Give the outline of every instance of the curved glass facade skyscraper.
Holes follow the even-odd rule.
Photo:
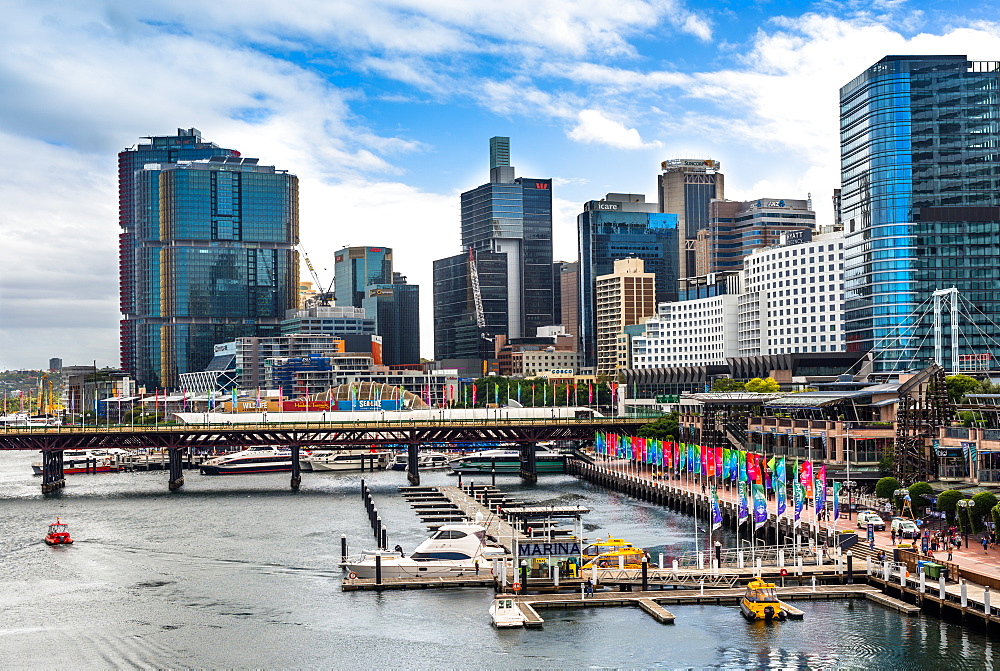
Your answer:
[[[928,312],[933,291],[955,287],[975,310],[960,319],[960,354],[997,353],[1000,318],[1000,64],[995,61],[969,61],[966,56],[887,56],[840,89],[842,190],[840,214],[845,228],[845,316],[848,352],[874,351],[876,372],[923,367],[934,355],[933,324]],[[946,349],[949,317],[946,312],[943,331]]]

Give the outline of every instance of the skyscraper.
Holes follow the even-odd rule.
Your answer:
[[[720,162],[709,159],[672,159],[661,162],[662,173],[658,177],[659,212],[673,213],[678,216],[679,246],[678,269],[680,278],[695,275],[695,247],[698,231],[707,227],[709,220],[709,204],[714,199],[724,199],[724,176],[720,171]]]
[[[653,274],[645,271],[643,259],[629,258],[614,261],[613,273],[597,277],[595,287],[597,320],[597,375],[613,377],[619,366],[619,338],[626,326],[639,324],[656,313],[655,288],[655,278]]]
[[[808,200],[769,198],[760,198],[742,202],[737,201],[715,200],[709,204],[709,225],[697,232],[695,250],[696,264],[692,276],[742,269],[745,258],[754,250],[781,243],[783,237],[797,232],[808,237],[815,225],[815,214]]]
[[[379,247],[356,246],[342,249],[335,253],[335,305],[361,307],[367,295],[366,286],[378,284],[393,284],[393,257],[391,248]]]
[[[297,305],[298,259],[294,246],[298,241],[298,181],[295,176],[203,141],[195,128],[171,137],[153,137],[152,143],[124,151],[119,157],[122,240],[121,244],[122,322],[122,366],[135,375],[140,386],[173,388],[179,374],[203,369],[212,358],[214,345],[240,337],[276,335],[285,311]]]
[[[377,333],[382,337],[382,352],[383,362],[387,365],[420,364],[419,293],[419,286],[407,284],[406,278],[398,273],[393,273],[393,283],[370,284],[366,288],[366,296],[362,303],[366,315],[375,319]]]
[[[154,278],[158,282],[159,229],[157,221],[153,222],[142,212],[136,212],[136,177],[146,163],[174,163],[178,161],[206,159],[213,156],[240,156],[238,151],[219,147],[216,143],[204,141],[198,128],[178,129],[176,136],[153,136],[142,138],[149,140],[118,153],[119,204],[119,224],[122,229],[119,240],[120,308],[123,318],[120,323],[120,357],[122,369],[138,376],[138,337],[136,329],[141,320],[144,325],[146,317],[159,302],[159,293],[152,285]],[[140,378],[140,384],[157,384],[152,382],[152,363],[145,356],[143,366],[150,370]],[[141,230],[136,227],[139,221],[146,225]]]
[[[461,243],[464,250],[472,249],[476,262],[504,260],[503,277],[495,277],[493,265],[487,274],[479,267],[480,287],[485,291],[484,274],[490,277],[506,288],[502,299],[499,291],[492,291],[490,300],[498,302],[485,311],[503,316],[501,320],[487,319],[488,332],[492,335],[504,334],[511,338],[533,335],[538,327],[554,324],[553,306],[552,209],[551,179],[515,177],[514,168],[509,165],[509,138],[495,137],[490,139],[490,182],[461,194]],[[434,297],[436,326],[447,315],[456,323],[476,325],[476,308],[468,269],[469,255],[466,251],[461,254],[435,262],[435,284]],[[435,358],[478,358],[482,346],[458,335],[458,327],[435,328]],[[447,352],[456,356],[443,356]]]
[[[1000,322],[1000,161],[996,155],[1000,140],[1000,125],[997,120],[997,92],[1000,87],[1000,64],[996,61],[969,61],[965,55],[937,56],[886,56],[840,90],[842,189],[840,195],[840,211],[845,231],[844,273],[847,350],[853,352],[875,351],[875,371],[897,370],[921,366],[934,355],[932,322],[926,317],[920,319],[935,290],[955,287],[974,309],[960,319],[962,333],[958,347],[962,355],[989,353],[1000,334],[996,325]],[[947,342],[950,317],[946,312],[943,331]]]
[[[678,215],[670,213],[658,213],[656,204],[646,203],[644,194],[609,193],[603,200],[585,202],[583,212],[578,215],[579,283],[578,297],[579,309],[578,333],[586,367],[597,365],[597,335],[596,300],[594,290],[597,276],[613,273],[616,260],[632,257],[643,260],[645,271],[655,275],[655,299],[657,303],[676,299],[678,274]]]

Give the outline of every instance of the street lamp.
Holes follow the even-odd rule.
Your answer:
[[[971,526],[971,512],[967,509],[974,507],[975,503],[972,499],[963,499],[956,502],[957,507],[965,510],[966,516],[966,521],[962,525],[962,530],[966,549],[968,549],[968,540],[969,526]],[[960,512],[960,518],[961,516],[961,510]]]
[[[858,483],[854,481],[849,479],[843,482],[843,487],[847,490],[848,496],[847,508],[848,512],[848,517],[850,521],[852,512],[852,490]]]

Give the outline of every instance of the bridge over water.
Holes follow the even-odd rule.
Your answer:
[[[535,447],[538,442],[592,440],[596,431],[616,432],[632,436],[649,418],[603,417],[597,418],[510,419],[506,418],[466,420],[434,419],[423,420],[335,422],[180,425],[147,427],[137,426],[80,427],[74,426],[17,428],[9,427],[0,432],[0,451],[20,450],[41,451],[43,456],[42,491],[48,493],[64,486],[63,451],[71,450],[122,448],[127,449],[158,449],[167,451],[169,456],[169,486],[173,491],[183,484],[182,462],[184,454],[202,450],[230,451],[257,446],[288,447],[292,453],[291,487],[297,488],[301,481],[298,458],[300,448],[368,449],[373,446],[404,445],[408,448],[408,480],[415,485],[419,484],[418,453],[422,445],[454,443],[513,443],[519,445],[521,454],[521,477],[531,481],[536,478]]]

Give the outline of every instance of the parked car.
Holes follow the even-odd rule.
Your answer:
[[[868,525],[872,524],[875,530],[882,531],[886,530],[886,525],[884,521],[877,512],[869,510],[859,511],[857,518],[857,527],[867,529]]]
[[[913,520],[897,517],[893,517],[891,524],[891,530],[895,532],[897,538],[905,538],[914,539],[920,537],[920,531]]]

